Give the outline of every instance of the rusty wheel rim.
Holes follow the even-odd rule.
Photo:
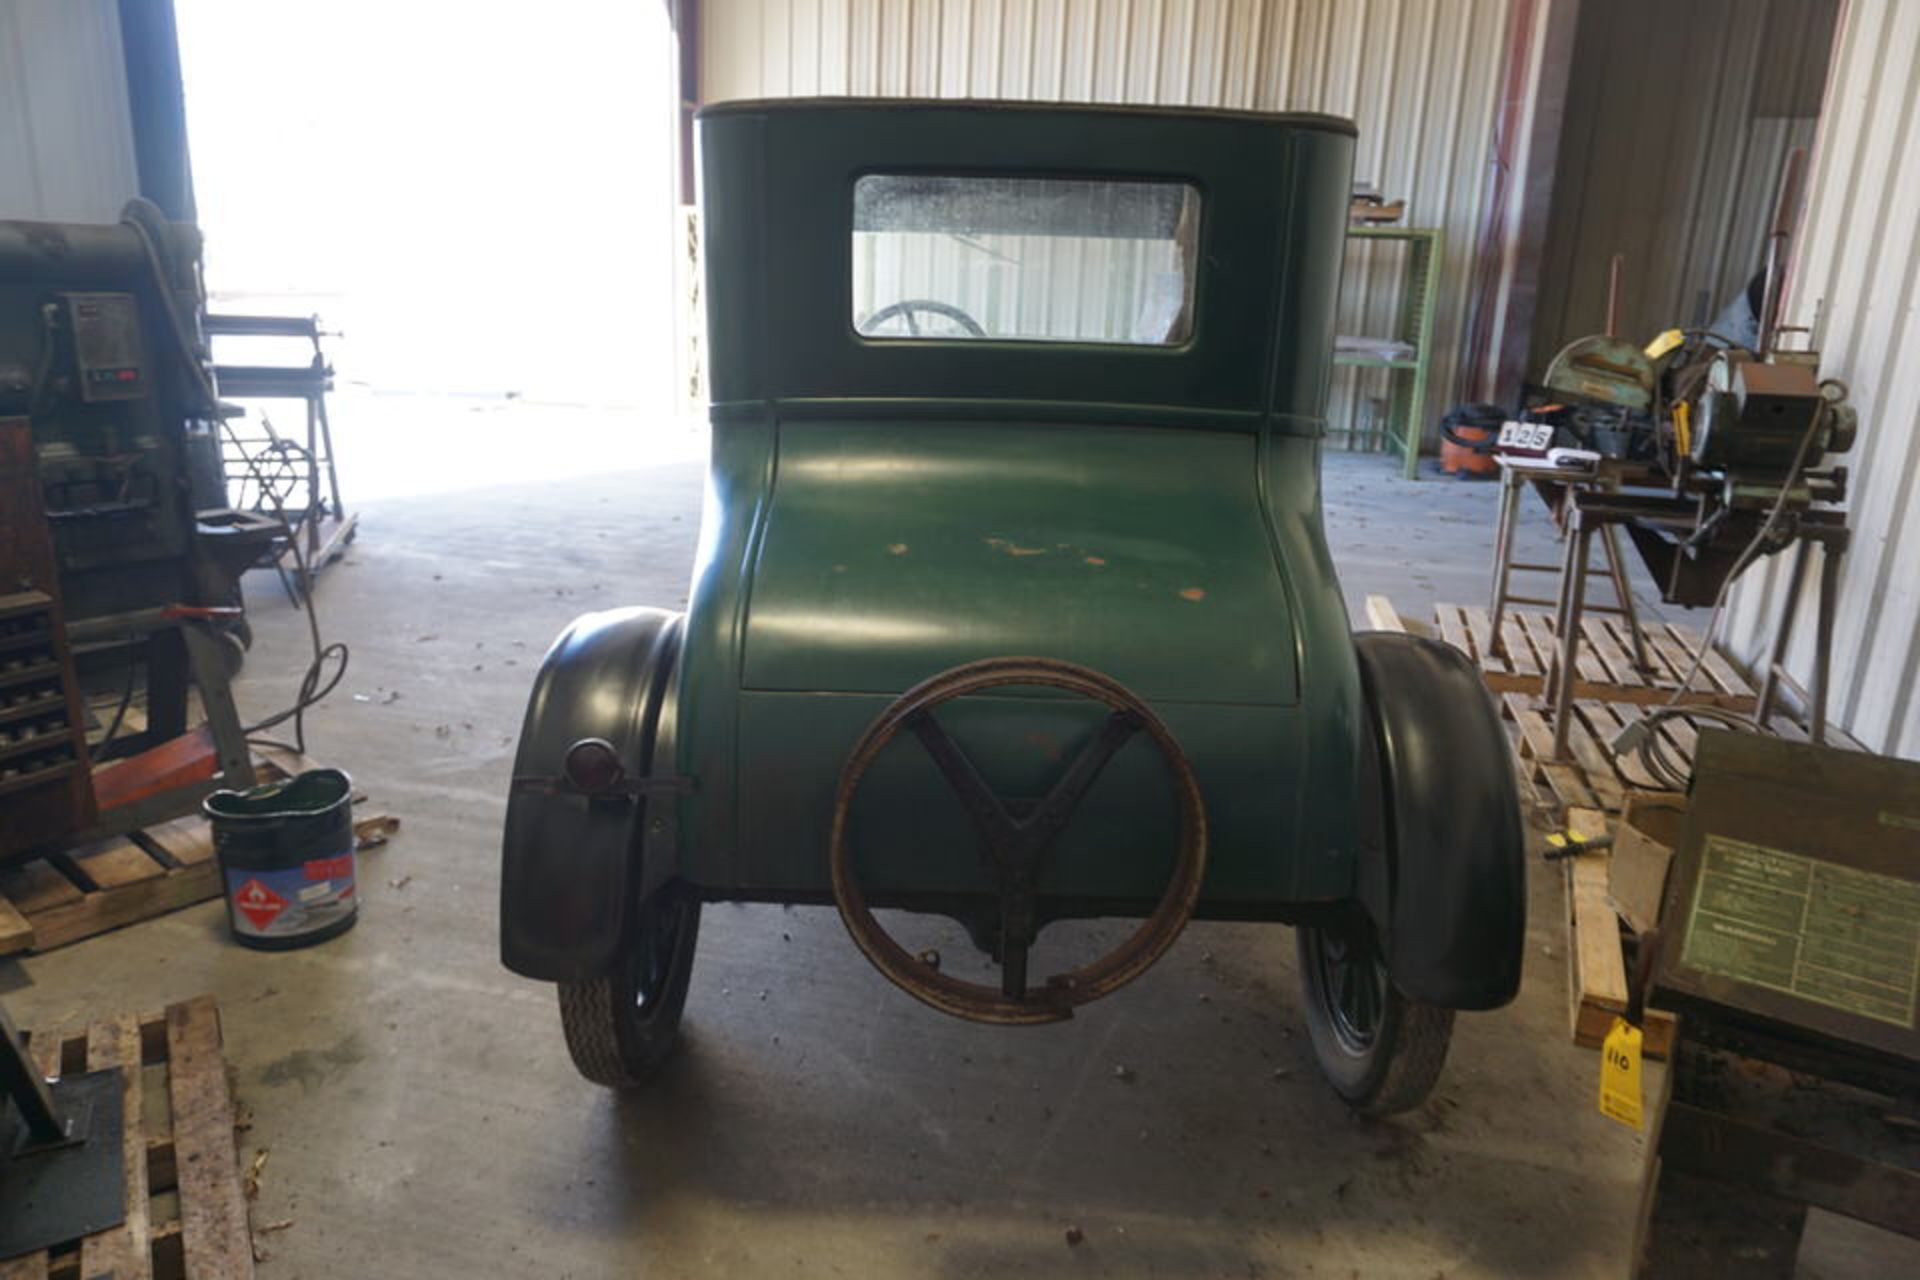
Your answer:
[[[861,952],[891,982],[927,1005],[966,1020],[1005,1025],[1045,1023],[1070,1018],[1075,1007],[1110,994],[1143,974],[1170,948],[1192,916],[1206,867],[1208,820],[1191,763],[1158,715],[1124,685],[1096,670],[1057,659],[1004,656],[954,667],[910,688],[879,714],[857,741],[840,775],[831,821],[829,849],[831,887],[842,921]],[[1156,746],[1169,773],[1178,812],[1178,836],[1174,867],[1154,909],[1122,945],[1084,966],[1051,976],[1016,999],[995,988],[946,975],[906,950],[877,923],[853,872],[847,843],[851,803],[868,768],[901,729],[939,705],[987,689],[1014,685],[1061,688],[1102,704],[1117,716],[1123,714]]]

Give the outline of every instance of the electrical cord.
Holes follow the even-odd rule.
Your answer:
[[[304,713],[333,692],[344,679],[351,650],[343,642],[323,643],[313,595],[311,570],[297,534],[293,534],[284,506],[269,486],[257,461],[241,444],[231,423],[220,414],[218,393],[198,356],[194,339],[176,308],[160,252],[145,219],[161,215],[146,201],[135,200],[122,215],[122,223],[132,228],[139,240],[180,358],[205,397],[207,417],[218,422],[274,508],[277,521],[290,532],[287,545],[292,550],[304,601],[313,658],[303,673],[295,700],[289,707],[242,729],[249,742],[305,753]],[[255,735],[290,721],[293,725],[293,741],[288,743]],[[328,677],[328,664],[337,663]]]
[[[1626,727],[1609,742],[1609,750],[1616,759],[1634,752],[1649,773],[1671,789],[1684,791],[1690,788],[1691,767],[1677,764],[1657,730],[1668,719],[1711,720],[1737,730],[1759,733],[1762,727],[1754,717],[1711,706],[1679,704],[1700,673],[1724,615],[1733,584],[1758,555],[1784,511],[1792,490],[1807,465],[1808,455],[1833,402],[1823,394],[1828,385],[1839,387],[1843,400],[1847,392],[1846,384],[1830,379],[1820,383],[1823,396],[1806,429],[1774,501],[1760,527],[1738,555],[1717,592],[1703,632],[1686,671],[1666,701]]]
[[[111,721],[100,742],[91,750],[101,755],[117,738],[131,705],[136,685],[136,673],[140,664],[129,651],[126,666],[126,676],[120,698]],[[137,637],[129,633],[126,643],[130,651],[136,642]]]
[[[1758,727],[1751,717],[1710,705],[1656,707],[1615,737],[1610,746],[1616,759],[1632,752],[1649,775],[1669,790],[1685,792],[1691,787],[1691,762],[1678,756],[1657,729],[1667,720],[1714,721],[1736,731],[1756,732]]]
[[[315,600],[312,591],[312,575],[298,533],[289,536],[288,545],[295,557],[296,574],[306,606],[305,611],[313,657],[302,676],[295,701],[286,709],[244,728],[248,740],[282,748],[290,747],[297,754],[305,754],[304,712],[331,694],[344,678],[350,657],[350,649],[342,642],[324,643],[320,631]],[[255,736],[290,720],[293,724],[293,740],[291,744]],[[285,508],[276,495],[267,491],[281,526],[290,529]],[[243,453],[244,460],[255,473],[256,483],[265,484],[255,459]],[[232,441],[236,435],[230,423],[222,419],[222,427]],[[338,661],[330,678],[325,678],[328,661]]]

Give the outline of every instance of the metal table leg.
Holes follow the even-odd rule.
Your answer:
[[[1618,529],[1611,523],[1601,529],[1601,538],[1616,596],[1616,603],[1628,626],[1635,669],[1643,674],[1651,672],[1653,668],[1647,654],[1645,642],[1623,557],[1618,544]]]
[[[1809,727],[1811,739],[1817,745],[1825,745],[1832,640],[1837,608],[1837,594],[1847,539],[1846,531],[1842,530],[1838,538],[1823,543],[1816,638],[1815,663]]]
[[[1502,466],[1500,502],[1496,528],[1492,593],[1490,609],[1491,624],[1487,652],[1496,655],[1503,653],[1502,627],[1508,597],[1511,570],[1513,529],[1516,521],[1521,487],[1514,471]]]
[[[1568,760],[1568,743],[1573,712],[1572,704],[1590,546],[1594,528],[1582,516],[1577,504],[1571,504],[1569,512],[1572,524],[1567,536],[1568,552],[1556,622],[1556,649],[1552,672],[1553,760]]]
[[[28,1057],[19,1035],[4,1007],[0,1005],[0,1100],[10,1099],[26,1129],[26,1140],[29,1145],[57,1144],[67,1139],[68,1129],[57,1108],[45,1079]],[[0,1133],[9,1138],[13,1136],[9,1130],[0,1129]]]
[[[1802,539],[1796,548],[1784,596],[1784,604],[1777,622],[1773,642],[1756,702],[1754,718],[1756,724],[1763,732],[1769,729],[1785,657],[1790,644],[1793,622],[1809,565],[1812,547],[1810,541]],[[1823,572],[1822,595],[1824,604],[1826,576]]]

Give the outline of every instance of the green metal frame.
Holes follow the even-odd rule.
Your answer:
[[[1385,443],[1399,447],[1404,478],[1416,479],[1430,380],[1434,328],[1442,259],[1442,232],[1436,228],[1414,228],[1391,226],[1359,226],[1348,229],[1348,239],[1372,242],[1394,241],[1407,243],[1400,309],[1392,339],[1412,345],[1416,351],[1412,359],[1386,359],[1357,353],[1335,352],[1334,364],[1346,367],[1387,369],[1391,389],[1388,419],[1382,430]]]

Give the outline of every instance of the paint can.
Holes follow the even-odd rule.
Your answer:
[[[202,810],[210,821],[234,939],[246,946],[272,951],[316,944],[346,931],[357,921],[356,842],[351,820],[352,782],[343,771],[329,768],[306,771],[294,777],[240,791],[220,790],[205,798]]]

